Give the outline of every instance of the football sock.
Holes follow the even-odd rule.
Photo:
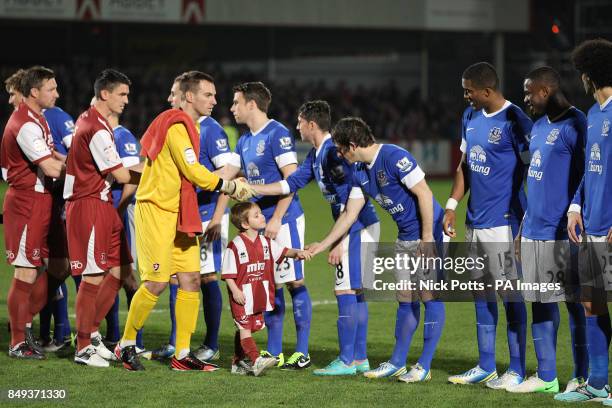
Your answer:
[[[222,296],[218,281],[215,280],[201,285],[201,289],[203,296],[203,301],[204,317],[206,325],[206,335],[204,341],[205,345],[214,350],[219,350],[218,339],[221,319],[222,305]]]
[[[55,308],[53,312],[54,320],[54,337],[57,342],[62,342],[71,335],[71,327],[68,312],[68,290],[64,281],[60,286],[59,291],[61,292],[60,296],[56,301]]]
[[[509,368],[525,378],[526,369],[525,367],[526,361],[526,344],[527,322],[527,314],[524,302],[504,302],[506,314],[507,324],[507,332],[510,361]]]
[[[50,333],[51,319],[54,313],[53,312],[56,307],[56,303],[57,303],[55,299],[49,299],[48,302],[39,313],[39,335],[42,340],[46,340],[50,338]]]
[[[29,304],[30,296],[33,284],[13,278],[12,283],[7,298],[7,303],[11,328],[11,346],[13,347],[25,340],[25,329],[27,321],[30,315],[30,306]]]
[[[150,313],[157,303],[158,297],[153,294],[142,284],[136,292],[132,300],[131,306],[129,310],[125,325],[123,337],[121,340],[121,348],[130,345],[135,345],[136,341],[137,331],[142,328]]]
[[[355,294],[344,294],[340,295],[336,295],[338,310],[338,315],[337,326],[340,352],[339,357],[346,365],[350,365],[354,360],[354,351],[357,325],[356,327],[356,312],[357,300]]]
[[[191,336],[194,332],[196,327],[199,310],[200,297],[198,292],[193,292],[185,291],[179,288],[177,293],[176,304],[176,347],[175,358],[180,359],[185,358],[189,353]]]
[[[253,338],[252,337],[248,337],[240,340],[241,347],[243,351],[244,354],[249,357],[250,360],[254,363],[257,359],[259,356],[259,354],[257,346]]]
[[[267,346],[267,351],[277,357],[282,351],[283,326],[285,313],[285,301],[283,288],[278,288],[275,292],[275,305],[274,310],[264,313],[264,318],[268,333]]]
[[[28,322],[31,322],[34,316],[38,314],[44,307],[47,303],[48,298],[47,294],[48,284],[48,276],[46,271],[39,274],[36,280],[33,284],[31,293],[30,294],[30,316]]]
[[[310,329],[312,314],[312,303],[306,286],[302,286],[289,290],[292,297],[293,311],[296,330],[296,352],[304,353],[305,357],[309,355],[308,350]]]
[[[433,358],[442,333],[445,322],[445,307],[443,302],[436,300],[432,300],[424,302],[425,308],[425,316],[423,336],[423,351],[418,361],[425,370],[429,370],[431,366],[431,362]]]
[[[129,310],[134,294],[135,296],[136,291],[130,288],[129,289],[124,287],[128,309]],[[137,348],[144,349],[145,349],[143,339],[143,330],[142,328],[137,331],[136,344]]]
[[[354,360],[361,361],[367,359],[367,345],[368,323],[368,305],[363,293],[356,296],[357,303],[356,308],[356,334],[354,352]]]
[[[391,355],[390,363],[397,367],[401,367],[405,366],[407,357],[409,350],[412,337],[418,326],[420,317],[420,303],[418,302],[400,302],[396,314],[395,339],[395,344],[392,356]]]
[[[93,330],[94,321],[96,316],[96,309],[97,297],[99,290],[99,285],[95,285],[88,282],[82,281],[77,295],[75,308],[76,310],[77,344],[77,351],[80,351],[91,344],[90,337]]]
[[[584,312],[584,308],[581,303],[567,302],[566,304],[569,320],[569,325],[574,366],[572,377],[573,378],[581,377],[586,379],[588,376],[589,360],[587,348],[586,329],[586,318]]]
[[[121,283],[120,279],[116,278],[112,274],[108,273],[104,278],[100,284],[96,302],[96,310],[93,331],[98,331],[101,321],[107,314],[113,305],[118,302],[117,295],[118,292],[121,287]],[[117,309],[116,323],[118,326],[118,311]]]
[[[108,312],[105,317],[106,323],[106,334],[105,339],[110,342],[118,342],[120,334],[119,329],[119,295],[117,295],[113,304]]]
[[[497,302],[491,302],[476,299],[475,303],[477,327],[477,336],[479,356],[479,361],[478,366],[488,372],[496,371],[495,354],[496,329],[498,318]]]
[[[235,332],[234,341],[234,359],[233,363],[236,363],[241,360],[245,357],[244,353],[242,349],[239,330]]]
[[[537,369],[538,378],[548,382],[552,381],[557,378],[556,361],[556,353],[557,333],[560,321],[558,303],[548,303],[532,302],[532,313],[533,317],[532,330],[533,341],[538,364]]]
[[[175,346],[176,342],[176,315],[175,310],[176,300],[178,289],[178,284],[170,284],[169,287],[170,291],[169,292],[169,309],[171,324],[171,330],[169,338],[169,344]]]
[[[610,343],[611,331],[611,324],[609,314],[597,316],[587,316],[586,321],[589,361],[589,372],[588,381],[589,385],[597,389],[602,389],[608,382],[608,373],[609,357],[608,352]]]

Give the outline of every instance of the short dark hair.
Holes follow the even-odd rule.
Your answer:
[[[179,82],[180,83],[185,77],[189,72],[190,71],[187,71],[180,74],[175,77],[173,83]]]
[[[175,80],[179,80],[179,87],[183,95],[189,91],[193,93],[197,92],[199,85],[201,81],[206,81],[214,84],[214,78],[210,75],[206,73],[199,71],[191,70],[193,71],[188,71],[178,76]]]
[[[234,205],[231,210],[230,215],[230,221],[240,232],[244,232],[245,230],[241,223],[248,222],[248,211],[258,204],[251,202],[246,202],[241,202]]]
[[[247,82],[240,84],[236,85],[232,88],[234,93],[238,92],[242,93],[244,97],[246,102],[254,101],[259,110],[263,112],[267,113],[272,97],[270,90],[261,82]]]
[[[466,80],[470,80],[475,88],[480,89],[490,88],[496,90],[498,89],[499,83],[499,79],[495,68],[489,62],[478,62],[467,67],[462,74],[462,78]]]
[[[597,89],[612,86],[612,42],[599,38],[585,41],[574,49],[571,56],[575,68],[582,74],[586,74],[595,85]]]
[[[323,131],[329,131],[331,126],[331,119],[330,106],[326,101],[322,100],[315,100],[306,102],[300,107],[297,114],[307,121],[311,121],[316,123],[319,128]]]
[[[24,75],[26,71],[23,69],[18,69],[17,71],[10,76],[4,81],[6,89],[8,93],[11,89],[21,92],[20,85]]]
[[[561,79],[560,75],[556,70],[549,66],[544,66],[535,69],[529,72],[525,78],[542,83],[553,88],[560,88],[561,84]]]
[[[334,127],[332,131],[332,138],[335,144],[345,147],[349,146],[352,143],[359,147],[368,147],[376,142],[371,129],[363,119],[356,117],[345,117],[339,121]]]
[[[104,90],[111,92],[115,89],[116,86],[122,84],[130,86],[131,82],[129,78],[124,74],[114,69],[109,68],[104,70],[99,74],[94,83],[94,93],[97,99],[101,99],[101,91]]]
[[[29,97],[32,88],[41,88],[43,81],[55,78],[55,73],[51,69],[41,66],[32,66],[25,71],[22,76],[18,90],[22,93],[25,98]]]

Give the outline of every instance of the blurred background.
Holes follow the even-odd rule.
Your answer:
[[[522,83],[525,73],[538,66],[549,64],[562,73],[565,91],[576,106],[586,111],[593,101],[584,91],[568,57],[573,47],[584,39],[597,37],[612,38],[612,26],[607,18],[612,14],[611,0],[326,0],[17,0],[0,1],[0,76],[3,80],[17,69],[39,64],[55,69],[61,98],[56,103],[75,118],[87,107],[93,93],[93,81],[102,68],[113,67],[125,72],[133,81],[129,103],[121,122],[139,137],[157,114],[169,106],[166,101],[173,78],[184,70],[197,69],[211,73],[216,79],[218,105],[212,115],[232,132],[239,132],[229,111],[232,86],[243,81],[262,80],[273,93],[270,116],[294,129],[297,109],[305,100],[325,98],[331,105],[334,120],[347,115],[361,116],[369,123],[378,138],[408,147],[431,176],[449,176],[457,160],[460,118],[464,107],[461,84],[461,72],[472,63],[486,60],[496,65],[506,98],[523,108]],[[3,126],[12,110],[2,92],[0,122]]]

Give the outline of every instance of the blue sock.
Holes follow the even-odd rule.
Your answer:
[[[538,377],[544,381],[549,382],[557,378],[556,357],[557,333],[560,321],[558,303],[548,303],[532,302],[532,309],[533,318],[532,329],[532,333],[535,351],[538,363],[537,368]]]
[[[495,352],[496,332],[496,328],[498,320],[498,311],[496,302],[489,302],[477,299],[475,303],[477,327],[477,336],[479,356],[479,361],[478,365],[484,370],[488,372],[492,372],[496,370]]]
[[[201,285],[201,289],[203,296],[203,303],[204,317],[206,325],[206,335],[204,340],[204,344],[214,350],[219,350],[218,338],[220,327],[222,307],[222,296],[218,281],[215,280]]]
[[[607,314],[599,316],[587,316],[586,321],[587,337],[588,343],[589,363],[590,364],[588,381],[589,385],[597,389],[602,389],[608,382],[608,375],[609,355],[608,351],[611,337],[610,316]]]
[[[142,327],[141,329],[137,331],[136,342],[136,347],[141,349],[145,349],[144,343],[143,340],[143,332]]]
[[[52,312],[55,307],[56,301],[50,297],[50,299],[40,312],[39,315],[39,335],[42,340],[50,339],[50,328],[51,322]]]
[[[356,316],[357,300],[355,294],[344,294],[340,295],[336,295],[338,310],[338,316],[337,325],[339,345],[340,352],[339,357],[346,365],[350,365],[354,361],[355,351],[355,344],[357,324],[356,323]]]
[[[368,323],[368,306],[364,294],[360,294],[356,296],[357,303],[356,310],[356,319],[357,323],[354,353],[354,359],[358,361],[367,360],[367,345]]]
[[[568,312],[571,342],[574,364],[574,369],[572,374],[572,378],[583,377],[585,380],[588,376],[589,360],[587,347],[586,330],[586,319],[584,309],[581,303],[568,302],[566,305]]]
[[[430,369],[432,360],[441,336],[445,321],[445,308],[443,302],[436,300],[433,300],[424,302],[425,308],[425,317],[423,337],[423,350],[418,362],[427,372]]]
[[[55,309],[53,313],[54,317],[54,337],[57,342],[63,342],[65,338],[70,337],[71,328],[68,313],[68,296],[66,284],[62,283],[58,289],[58,295],[62,295],[56,300]]]
[[[275,290],[275,305],[274,310],[264,313],[264,318],[268,333],[267,346],[267,351],[275,356],[279,355],[282,351],[283,326],[285,313],[285,306],[284,291],[282,287]]]
[[[396,317],[395,338],[396,340],[392,356],[391,355],[390,363],[397,367],[401,367],[405,366],[409,350],[412,337],[418,326],[420,317],[420,302],[399,302]]]
[[[301,286],[289,291],[292,297],[294,319],[296,328],[296,352],[300,352],[307,356],[309,355],[308,348],[312,314],[312,303],[306,286]]]
[[[110,309],[106,316],[106,322],[107,326],[106,335],[105,339],[110,342],[116,342],[120,340],[119,325],[119,295],[117,295],[114,303]]]
[[[524,302],[504,302],[506,314],[508,343],[510,359],[509,369],[514,371],[522,377],[525,377],[526,369],[526,344],[527,322],[527,312]]]
[[[169,344],[175,346],[176,342],[176,320],[175,309],[176,301],[178,290],[179,285],[171,284],[169,286],[170,291],[169,296],[169,305],[171,324],[171,331],[169,339]]]

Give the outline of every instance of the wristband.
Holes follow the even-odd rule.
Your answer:
[[[454,211],[458,205],[458,201],[451,197],[448,198],[445,208],[447,210],[452,210]]]

